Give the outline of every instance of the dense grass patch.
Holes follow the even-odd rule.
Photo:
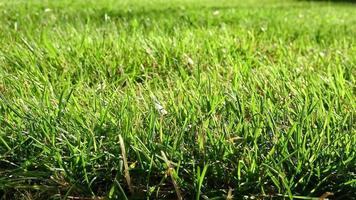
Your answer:
[[[174,199],[180,196],[186,199],[213,199],[267,197],[288,198],[319,197],[329,192],[339,199],[356,197],[356,102],[355,94],[356,54],[356,8],[353,4],[294,1],[190,1],[186,0],[162,1],[116,1],[112,0],[94,1],[42,1],[38,0],[9,2],[1,0],[0,7],[0,195],[5,199],[89,198]]]

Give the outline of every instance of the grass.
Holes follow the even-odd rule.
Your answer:
[[[142,1],[87,0],[69,1],[22,0],[10,1],[0,0],[0,194],[2,199],[100,199],[104,198],[123,199],[217,199],[280,198],[311,199],[332,194],[335,199],[350,199],[356,197],[356,100],[355,96],[356,52],[356,4],[346,3],[266,0],[262,1],[204,0]]]

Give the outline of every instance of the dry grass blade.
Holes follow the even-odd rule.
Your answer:
[[[174,177],[174,173],[175,173],[174,169],[171,165],[170,162],[163,151],[161,151],[162,156],[164,160],[166,163],[168,170],[167,168],[167,173],[171,178],[173,184],[177,195],[177,199],[180,200],[184,199],[183,198],[181,192],[177,183]]]
[[[233,189],[231,188],[229,188],[228,193],[226,199],[226,200],[230,200],[234,199],[233,193]]]
[[[130,175],[129,172],[129,168],[127,160],[125,147],[123,139],[121,135],[119,135],[119,141],[122,154],[124,165],[124,175],[130,191],[132,195],[134,192],[133,187],[131,181]]]
[[[326,192],[318,198],[321,200],[327,200],[330,199],[326,197],[332,196],[335,195],[331,192]]]

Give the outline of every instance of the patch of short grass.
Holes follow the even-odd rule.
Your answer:
[[[328,192],[340,199],[351,198],[356,195],[356,133],[355,129],[356,19],[356,8],[354,4],[289,1],[187,1],[115,1],[111,0],[95,1],[23,1],[17,0],[11,2],[1,1],[0,6],[0,193],[3,199],[113,198],[128,199],[137,198],[174,199],[181,196],[186,199],[267,198],[306,198],[319,197]]]

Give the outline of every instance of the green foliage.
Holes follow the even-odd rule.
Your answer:
[[[1,0],[0,7],[0,195],[5,199],[64,199],[68,198],[151,199],[175,199],[181,195],[186,199],[243,198],[255,197],[300,198],[319,197],[329,191],[342,200],[356,196],[356,133],[355,129],[356,19],[355,5],[297,1],[218,1],[208,0],[196,1],[182,0],[166,1],[62,0],[55,1],[25,0],[8,1]]]

